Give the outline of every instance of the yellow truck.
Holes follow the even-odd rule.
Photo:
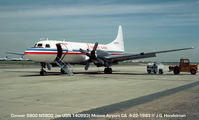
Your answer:
[[[197,73],[198,69],[198,65],[196,64],[191,64],[189,59],[187,59],[181,58],[180,61],[179,66],[175,65],[177,66],[169,66],[169,71],[173,71],[174,74],[180,74],[180,72],[189,72],[193,75],[195,75]]]

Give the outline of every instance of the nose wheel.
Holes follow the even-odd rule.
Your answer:
[[[47,74],[47,72],[43,69],[46,67],[46,63],[41,62],[40,65],[41,63],[41,68],[40,75],[43,76]]]
[[[104,71],[105,74],[112,74],[112,68],[105,68]]]

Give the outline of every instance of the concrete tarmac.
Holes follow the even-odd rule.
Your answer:
[[[165,70],[163,75],[156,75],[152,74],[150,75],[146,73],[146,66],[138,66],[126,65],[122,66],[121,65],[117,66],[113,66],[113,74],[103,74],[103,68],[98,68],[91,66],[87,72],[84,70],[84,66],[72,66],[73,76],[68,76],[60,73],[58,68],[54,68],[49,72],[47,76],[39,76],[39,69],[41,68],[27,66],[19,67],[19,66],[14,68],[10,67],[4,67],[0,69],[0,120],[9,119],[53,119],[49,117],[37,117],[31,116],[27,117],[27,114],[35,115],[42,114],[51,114],[56,115],[66,114],[79,113],[83,111],[87,111],[105,106],[111,105],[153,94],[196,82],[198,81],[199,75],[192,75],[189,73],[183,73],[179,75],[173,75],[173,73],[167,72],[169,68],[165,66]]]

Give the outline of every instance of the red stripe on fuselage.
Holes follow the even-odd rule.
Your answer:
[[[54,54],[53,55],[58,53],[56,52],[24,52],[25,55],[35,54],[38,55],[38,54],[47,55],[52,54],[50,55]],[[74,53],[70,52],[72,53],[69,52],[67,53],[61,53],[64,54],[77,55],[82,55],[82,53]],[[111,53],[111,55],[123,55],[123,53]]]
[[[24,52],[24,54],[27,54],[25,55],[30,54],[57,54],[57,52]]]
[[[25,52],[23,53],[27,55],[30,54],[41,54],[46,55],[49,54],[47,55],[52,54],[57,54],[57,52]],[[81,53],[61,53],[64,54],[83,54]]]

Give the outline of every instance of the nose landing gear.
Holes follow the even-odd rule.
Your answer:
[[[47,72],[43,69],[46,68],[46,63],[42,62],[39,64],[41,64],[41,68],[40,75],[42,76],[47,75]]]

